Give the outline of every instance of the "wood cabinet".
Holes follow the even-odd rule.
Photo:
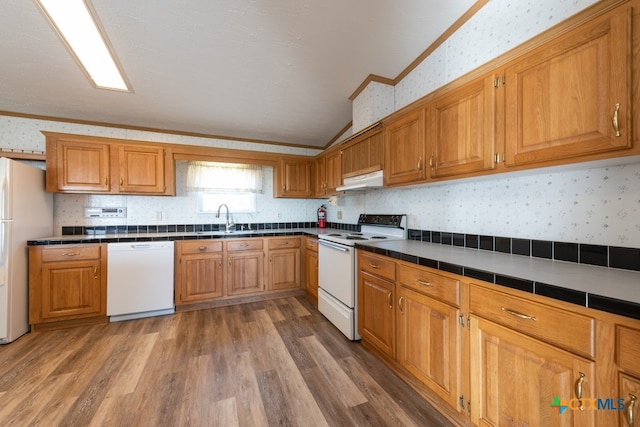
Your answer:
[[[384,182],[385,186],[403,185],[424,182],[427,177],[426,173],[425,114],[424,109],[416,109],[404,113],[384,123]]]
[[[344,142],[341,149],[342,175],[343,178],[355,176],[381,170],[384,164],[384,151],[383,136],[381,127],[379,125],[350,140]]]
[[[261,292],[265,290],[264,283],[264,262],[263,239],[234,239],[225,242],[226,260],[226,282],[227,295],[233,296]]]
[[[494,168],[494,154],[496,150],[496,91],[494,87],[495,75],[491,74],[469,83],[459,88],[438,97],[427,106],[427,113],[428,139],[430,174],[431,178],[460,175]]]
[[[86,244],[88,245],[41,246],[29,246],[29,320],[33,330],[43,325],[62,322],[106,321],[106,246],[101,244]]]
[[[631,67],[631,23],[632,15],[630,6],[623,6],[615,11],[585,24],[554,40],[543,45],[506,66],[504,76],[506,136],[505,153],[507,166],[538,163],[558,159],[579,159],[584,156],[630,148],[632,144]]]
[[[640,422],[638,419],[640,416],[640,403],[636,401],[640,396],[640,325],[633,326],[621,325],[616,325],[616,353],[618,369],[618,398],[622,399],[624,406],[624,410],[620,412],[620,425],[628,427],[638,426]],[[615,402],[616,406],[620,402]]]
[[[175,267],[175,300],[176,306],[192,303],[207,301],[224,296],[223,279],[223,243],[220,239],[215,241],[207,240],[195,240],[193,241],[179,241],[175,243],[176,262]]]
[[[579,389],[585,399],[595,396],[595,363],[589,360],[493,322],[471,315],[471,322],[471,368],[471,419],[476,425],[487,426],[518,425],[541,425],[595,426],[595,410],[578,410],[580,403],[575,393]],[[565,402],[571,406],[560,415],[559,408],[550,405]]]
[[[397,360],[399,364],[453,407],[460,411],[459,398],[462,394],[462,335],[466,332],[464,323],[459,321],[462,313],[458,306],[460,295],[460,281],[431,273],[423,268],[417,268],[399,263],[397,286],[398,291],[397,306]]]
[[[313,196],[313,192],[311,174],[311,160],[298,158],[282,158],[279,163],[276,172],[277,176],[276,185],[274,189],[275,197],[307,198]]]
[[[86,136],[61,134],[45,132],[47,149],[46,164],[46,188],[49,192],[105,194],[175,195],[175,189],[173,160],[168,148],[160,145],[144,144],[128,141]]]
[[[359,273],[358,278],[358,322],[359,332],[363,339],[391,358],[395,358],[395,343],[396,339],[395,328],[396,315],[395,292],[395,263],[379,256],[358,251],[358,258]]]
[[[304,276],[305,288],[308,296],[313,302],[317,304],[318,294],[318,276],[319,272],[318,267],[318,238],[305,237],[305,272]]]
[[[274,237],[266,239],[267,249],[267,290],[275,290],[294,289],[300,287],[300,267],[301,237]]]
[[[327,150],[316,158],[315,171],[315,196],[320,197],[330,195],[337,194],[336,188],[342,184],[341,152],[340,147],[334,147]]]

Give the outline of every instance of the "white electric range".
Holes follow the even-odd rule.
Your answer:
[[[408,232],[406,215],[382,215],[360,214],[358,222],[360,228],[359,232],[352,231],[332,230],[324,234],[318,234],[319,252],[319,277],[318,310],[346,336],[351,340],[357,340],[361,338],[358,333],[357,316],[357,264],[355,243],[376,242],[374,241],[407,239]]]

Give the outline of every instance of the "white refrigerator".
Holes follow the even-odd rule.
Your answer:
[[[28,265],[27,240],[51,236],[53,231],[53,203],[52,194],[45,192],[45,172],[38,168],[5,158],[0,158],[0,344],[5,344],[13,341],[29,331],[28,312]]]

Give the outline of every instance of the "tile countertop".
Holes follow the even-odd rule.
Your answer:
[[[362,242],[355,243],[357,248],[418,264],[501,285],[633,318],[640,319],[640,272],[544,259],[532,257],[409,240]],[[305,235],[315,236],[336,231],[335,229],[299,228],[295,229],[273,229],[241,231],[230,234],[219,231],[195,232],[173,232],[88,235],[61,235],[29,240],[27,244],[31,246],[44,245],[102,243],[168,240],[180,240]]]
[[[470,277],[499,284],[515,279],[516,286],[507,286],[598,309],[640,319],[640,272],[627,270],[603,267],[474,249],[408,240],[368,243],[357,243],[357,247],[364,250]],[[563,294],[569,294],[568,300]],[[554,295],[547,295],[551,291]]]

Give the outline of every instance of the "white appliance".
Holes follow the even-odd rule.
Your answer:
[[[350,340],[359,340],[357,319],[358,315],[356,286],[357,282],[357,264],[355,243],[369,241],[406,239],[408,235],[406,215],[374,215],[360,214],[358,222],[361,232],[353,232],[337,230],[318,235],[319,280],[318,301],[318,310]]]
[[[107,247],[108,257],[107,282],[107,314],[112,322],[174,313],[174,241],[152,241],[145,242],[109,243]]]
[[[28,313],[28,258],[26,242],[30,239],[46,237],[53,235],[53,203],[52,194],[45,192],[45,172],[38,168],[5,158],[0,158],[0,306],[0,344],[12,342],[29,330]]]
[[[376,171],[365,174],[352,177],[344,178],[342,185],[337,187],[336,190],[339,191],[364,190],[368,188],[379,188],[383,187],[383,171],[381,170]]]

